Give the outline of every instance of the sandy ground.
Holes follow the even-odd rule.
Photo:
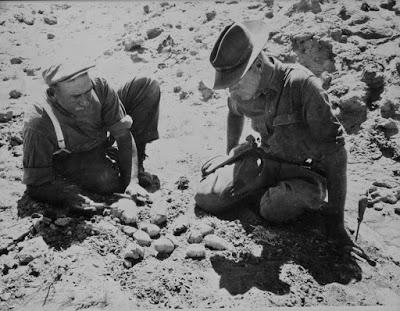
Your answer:
[[[285,306],[395,306],[400,304],[400,223],[399,208],[400,144],[398,130],[400,115],[400,40],[399,5],[392,1],[264,1],[75,2],[0,3],[0,190],[0,310],[52,310],[158,308],[257,308]],[[360,231],[359,244],[375,262],[375,266],[342,254],[324,240],[320,215],[308,214],[297,221],[284,226],[275,226],[262,221],[246,201],[236,212],[218,217],[205,214],[195,206],[193,199],[194,189],[199,178],[201,162],[225,151],[226,92],[214,92],[201,86],[209,77],[208,55],[219,33],[229,22],[242,19],[262,19],[271,25],[267,50],[285,62],[301,62],[322,79],[331,99],[333,108],[347,129],[347,148],[349,152],[346,225],[353,238],[357,223],[357,203],[359,196],[372,186],[381,192],[381,201],[367,210]],[[22,182],[22,124],[24,112],[36,93],[42,92],[41,71],[50,63],[64,58],[79,59],[96,64],[95,72],[117,86],[133,76],[149,76],[159,81],[161,86],[160,140],[149,145],[145,167],[160,178],[162,188],[152,194],[153,203],[140,207],[138,226],[150,219],[153,210],[163,206],[167,207],[167,222],[161,228],[161,236],[172,234],[178,217],[185,214],[187,230],[175,236],[175,250],[168,256],[159,256],[154,248],[157,238],[152,239],[152,246],[144,247],[144,259],[132,262],[124,262],[123,254],[133,239],[130,235],[135,230],[124,225],[108,211],[90,218],[63,218],[64,223],[41,217],[40,211],[46,206],[25,197]],[[206,225],[232,246],[226,250],[206,250],[205,258],[200,260],[186,258],[189,237],[194,228]],[[251,132],[247,123],[244,132]]]

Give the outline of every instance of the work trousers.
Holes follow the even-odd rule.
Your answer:
[[[70,180],[85,189],[96,193],[107,194],[121,190],[118,166],[116,163],[116,149],[106,145],[102,145],[92,150],[68,155],[54,159],[56,170],[59,175]],[[133,121],[131,132],[135,140],[137,146],[142,146],[159,138],[158,127],[160,92],[159,84],[155,81],[148,78],[134,78],[121,87],[117,92],[120,99],[126,111],[131,117]]]
[[[220,168],[202,180],[199,184],[195,196],[195,201],[200,208],[211,213],[216,214],[228,211],[231,208],[240,208],[239,205],[244,207],[247,202],[254,202],[254,200],[248,200],[251,195],[259,204],[259,211],[262,217],[269,221],[279,223],[285,222],[293,219],[300,215],[307,209],[311,209],[315,210],[320,208],[326,195],[326,178],[308,168],[293,164],[281,163],[279,169],[275,171],[276,176],[270,176],[272,186],[266,187],[248,195],[247,197],[233,197],[226,191],[234,184],[240,187],[254,182],[260,171],[258,158],[253,157],[248,157],[232,164]]]

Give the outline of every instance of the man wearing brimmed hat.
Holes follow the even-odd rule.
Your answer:
[[[326,92],[322,89],[319,79],[303,66],[283,64],[275,58],[267,55],[262,51],[268,37],[268,31],[265,24],[259,20],[231,24],[223,30],[216,42],[210,56],[210,61],[215,70],[214,90],[229,88],[227,130],[227,155],[240,151],[239,140],[241,136],[245,116],[251,120],[252,128],[261,135],[261,146],[266,156],[261,160],[255,156],[251,156],[215,170],[217,163],[209,162],[203,169],[203,179],[195,196],[196,203],[203,209],[215,213],[225,211],[245,198],[257,197],[260,203],[259,208],[260,214],[268,221],[281,223],[293,219],[307,209],[320,209],[328,192],[328,201],[326,212],[329,216],[328,233],[334,238],[346,243],[350,241],[344,227],[344,209],[346,193],[346,169],[347,155],[344,145],[343,128],[332,112]]]
[[[89,71],[93,66],[80,66],[75,63],[64,63],[48,67],[42,74],[46,85],[46,89],[41,99],[33,105],[31,111],[25,112],[23,165],[24,169],[23,181],[27,186],[27,194],[38,200],[59,203],[77,204],[82,202],[81,188],[93,192],[102,194],[125,193],[135,196],[148,196],[147,191],[143,187],[149,186],[149,182],[156,180],[156,176],[144,172],[143,164],[146,144],[158,138],[158,121],[160,94],[159,83],[148,78],[134,78],[117,91],[110,87],[104,78],[90,78]],[[117,148],[111,146],[115,140]]]

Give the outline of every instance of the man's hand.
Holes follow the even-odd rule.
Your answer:
[[[133,182],[129,184],[125,191],[125,194],[127,194],[131,196],[135,199],[141,201],[147,201],[149,198],[149,193],[137,183],[133,183]]]
[[[94,213],[101,212],[104,210],[105,206],[104,204],[95,202],[88,197],[81,194],[77,194],[75,201],[74,199],[69,206],[69,211],[73,213],[84,214],[89,214]]]

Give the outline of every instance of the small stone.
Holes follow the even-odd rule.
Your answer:
[[[133,62],[136,63],[142,62],[147,63],[148,61],[144,58],[140,56],[139,56],[138,52],[135,52],[131,54],[130,57]]]
[[[132,268],[133,264],[130,260],[126,259],[124,259],[123,264],[126,269],[128,269]]]
[[[153,223],[157,225],[161,225],[165,223],[167,220],[167,207],[166,203],[162,202],[159,202],[155,208],[151,211],[152,216],[151,217],[151,223]]]
[[[154,238],[159,236],[161,229],[155,224],[147,223],[143,223],[140,225],[140,229],[147,233],[151,238]]]
[[[160,6],[163,7],[169,6],[169,3],[167,2],[162,2],[161,1]]]
[[[161,28],[153,28],[148,30],[147,30],[146,34],[148,39],[152,39],[155,38],[160,35],[163,31]]]
[[[39,236],[29,240],[21,242],[20,245],[22,246],[22,250],[17,254],[16,253],[16,257],[21,265],[26,265],[30,262],[36,258],[43,256],[47,253],[48,253],[48,247],[47,245],[41,236]]]
[[[189,180],[184,176],[182,176],[174,183],[178,186],[176,187],[180,190],[183,190],[188,189]]]
[[[185,99],[189,97],[189,93],[185,91],[182,91],[179,96],[180,100],[181,100]]]
[[[224,250],[231,249],[232,247],[227,241],[220,237],[216,235],[212,234],[205,236],[204,241],[206,246],[214,250]]]
[[[266,18],[271,19],[274,17],[274,14],[272,10],[270,10],[266,12],[265,15]]]
[[[177,70],[176,76],[178,77],[182,77],[183,75],[183,71],[179,70],[178,72]]]
[[[47,35],[47,39],[49,39],[50,40],[55,38],[55,35],[51,33],[48,33]]]
[[[157,252],[161,254],[167,254],[171,253],[174,249],[175,248],[174,244],[170,239],[163,237],[162,237],[154,242],[154,247]]]
[[[145,5],[143,8],[145,14],[148,14],[150,12],[150,8],[149,5]]]
[[[47,17],[47,16],[43,18],[44,22],[49,25],[53,25],[57,24],[57,18],[54,16]]]
[[[31,68],[24,68],[24,70],[23,70],[27,75],[28,76],[35,76],[35,69]]]
[[[138,39],[128,39],[124,40],[123,44],[124,46],[125,51],[133,51],[141,49],[143,47],[144,41],[144,40],[140,38]]]
[[[212,20],[216,17],[216,12],[214,11],[210,11],[212,12],[208,12],[207,11],[206,16],[207,21],[211,21]]]
[[[183,233],[187,230],[188,226],[188,221],[187,216],[183,215],[182,215],[175,219],[175,220],[173,224],[173,234],[175,235],[179,235]]]
[[[202,100],[206,102],[213,97],[214,91],[206,86],[203,81],[200,81],[199,84],[198,89],[202,95]]]
[[[186,251],[186,257],[191,258],[198,258],[196,259],[204,258],[206,254],[206,250],[204,246],[201,244],[191,244],[193,245],[189,245]]]
[[[209,225],[204,223],[201,223],[197,225],[196,228],[200,231],[203,236],[203,237],[207,235],[215,233],[214,232],[214,228]]]
[[[58,226],[64,227],[68,225],[71,222],[72,218],[68,217],[64,217],[56,219],[54,223]]]
[[[250,5],[247,7],[249,10],[256,9],[260,8],[261,4],[253,4],[255,5]]]
[[[34,24],[35,18],[32,16],[25,16],[24,14],[20,13],[16,14],[15,13],[14,17],[17,21],[21,23],[25,23],[26,25],[30,25],[30,26]]]
[[[125,198],[121,198],[123,199],[120,199],[116,202],[112,204],[111,209],[111,214],[116,217],[120,219],[123,223],[129,225],[136,224],[138,219],[138,209],[136,204],[133,200]]]
[[[145,232],[141,230],[137,230],[133,235],[133,237],[140,246],[150,246],[152,241],[149,235]]]
[[[175,86],[173,89],[174,93],[178,93],[183,89],[179,86]]]
[[[13,65],[21,64],[23,60],[22,57],[14,57],[10,59],[10,63]]]
[[[377,211],[382,211],[384,207],[384,203],[382,202],[378,202],[374,204],[374,209]]]
[[[122,253],[122,257],[125,259],[129,259],[134,260],[142,259],[144,256],[144,250],[141,246],[136,243],[131,243],[133,242],[129,243],[125,249]]]
[[[132,237],[137,230],[135,227],[129,226],[122,226],[122,231],[127,235]]]
[[[4,301],[8,301],[11,297],[11,293],[4,293],[0,295],[0,300]]]
[[[17,99],[21,97],[22,95],[22,93],[20,91],[16,90],[11,90],[9,93],[9,98],[13,99]]]
[[[12,111],[8,111],[4,113],[2,112],[0,112],[0,123],[4,123],[9,121],[11,120],[13,116],[13,112]]]
[[[191,230],[188,240],[189,243],[201,243],[203,240],[203,234],[198,230],[193,230],[192,232]]]
[[[400,207],[394,207],[394,210],[395,214],[400,215]]]

